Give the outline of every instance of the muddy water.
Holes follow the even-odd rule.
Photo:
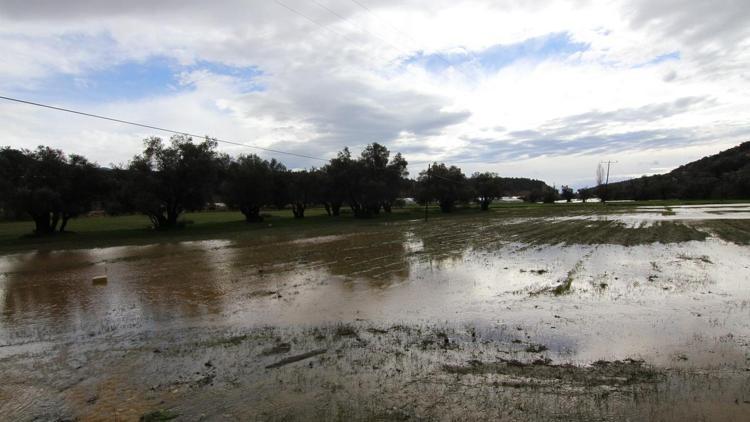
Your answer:
[[[603,215],[579,215],[562,217],[563,220],[617,221],[631,228],[647,228],[660,221],[697,221],[720,220],[745,220],[750,219],[750,204],[710,204],[706,205],[647,206],[638,206],[624,213],[610,213]],[[559,216],[553,219],[560,219]]]
[[[277,381],[298,385],[293,399],[281,403],[303,414],[309,403],[300,389],[318,398],[339,377],[356,371],[364,341],[373,354],[411,356],[407,377],[399,370],[394,392],[427,375],[446,382],[439,365],[507,356],[523,360],[541,356],[556,364],[587,367],[594,362],[634,359],[659,369],[680,374],[720,374],[720,379],[702,414],[714,417],[750,415],[750,392],[746,372],[750,365],[750,249],[709,237],[708,241],[632,246],[601,245],[535,246],[509,242],[501,236],[504,221],[480,218],[426,225],[418,221],[379,226],[354,233],[334,232],[319,236],[265,237],[254,242],[221,240],[21,254],[0,257],[0,365],[13,381],[0,389],[0,409],[25,418],[67,415],[85,417],[116,414],[131,419],[165,402],[177,407],[183,416],[227,411],[252,412],[239,400],[222,401],[219,410],[202,380],[224,379],[222,386],[239,395],[251,387],[255,394]],[[334,363],[323,373],[301,375],[296,372],[262,375],[246,373],[241,362],[269,363],[269,346],[295,338],[291,353],[326,346],[333,339],[344,341],[336,353],[348,364]],[[215,353],[211,347],[228,339],[230,346],[244,345],[243,351]],[[677,391],[687,400],[690,390],[670,376],[667,385],[678,383]],[[367,357],[379,362],[371,367],[397,367],[392,359]],[[179,350],[168,362],[151,350]],[[335,330],[340,324],[354,324],[355,336]],[[724,403],[740,406],[729,413],[711,409]],[[91,278],[105,273],[107,285],[93,285]],[[472,370],[455,372],[472,378],[489,376]],[[155,377],[174,380],[163,392]],[[570,281],[570,290],[558,295],[553,289]],[[386,382],[380,375],[368,375],[365,382]],[[209,372],[220,361],[226,373]],[[657,404],[653,412],[671,419]],[[150,378],[143,385],[133,374]],[[270,390],[287,394],[278,384]],[[409,334],[393,334],[394,326]],[[540,401],[533,393],[524,400]],[[251,347],[247,338],[259,338]],[[28,380],[26,369],[36,374]]]

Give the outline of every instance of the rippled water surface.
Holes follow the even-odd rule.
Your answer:
[[[81,250],[24,253],[0,257],[0,358],[11,364],[37,354],[85,343],[94,348],[110,348],[113,341],[135,342],[181,333],[174,342],[181,343],[184,333],[229,332],[266,329],[300,330],[363,322],[374,327],[440,327],[484,339],[486,345],[508,343],[520,337],[524,343],[544,345],[543,355],[556,361],[584,365],[600,360],[638,359],[660,368],[743,371],[750,366],[750,248],[710,237],[705,241],[628,246],[610,245],[531,245],[504,238],[502,219],[477,218],[459,221],[445,220],[427,225],[420,221],[374,226],[355,233],[335,232],[321,236],[290,236],[239,241],[219,240]],[[675,215],[689,219],[714,212],[711,207],[677,209]],[[5,395],[34,394],[29,384]],[[742,207],[715,208],[724,213],[744,213]],[[92,277],[107,274],[106,285],[94,285]],[[569,282],[569,290],[555,295],[555,288]],[[643,209],[643,219],[651,215],[662,210]],[[750,396],[737,398],[740,407]],[[60,410],[67,407],[58,403],[49,405]],[[747,392],[747,384],[732,388]],[[12,408],[23,415],[23,406]]]

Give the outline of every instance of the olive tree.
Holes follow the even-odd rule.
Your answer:
[[[261,208],[272,203],[273,198],[272,193],[272,172],[270,163],[253,154],[248,155],[241,155],[235,160],[230,161],[225,171],[225,179],[221,185],[222,199],[231,207],[239,209],[245,217],[247,222],[254,222],[263,221],[260,212]]]
[[[70,219],[90,210],[95,201],[101,197],[103,189],[102,170],[81,156],[75,155],[66,156],[61,150],[40,146],[35,151],[6,149],[0,150],[0,190],[2,190],[3,207],[28,214],[34,221],[36,234],[43,235],[65,230]]]
[[[420,172],[418,180],[420,186],[419,193],[419,199],[424,202],[437,201],[442,212],[451,212],[454,208],[456,203],[467,201],[471,195],[471,191],[466,177],[459,167],[452,166],[448,167],[443,163],[432,163],[427,170]]]
[[[502,196],[502,180],[494,173],[486,172],[484,173],[474,173],[470,180],[475,199],[480,205],[481,210],[487,211],[492,201]]]
[[[167,146],[161,138],[153,137],[146,139],[143,153],[134,157],[128,166],[131,178],[129,187],[136,209],[149,217],[154,227],[158,229],[172,228],[178,226],[178,219],[181,213],[187,210],[202,209],[210,198],[216,184],[219,162],[215,149],[217,142],[207,138],[201,143],[194,143],[190,137],[174,135]]]

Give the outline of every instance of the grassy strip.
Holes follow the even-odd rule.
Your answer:
[[[697,226],[706,230],[714,234],[723,240],[741,245],[746,245],[750,244],[750,220],[711,220],[709,221],[703,221],[696,223]]]
[[[629,228],[616,221],[594,220],[577,220],[543,221],[530,221],[512,224],[502,227],[503,232],[515,240],[533,244],[612,244],[628,246],[658,242],[665,243],[672,243],[696,240],[704,240],[709,235],[698,228],[686,225],[676,221],[661,221],[647,227]]]
[[[160,422],[172,420],[177,418],[181,415],[168,410],[157,410],[152,412],[145,414],[140,417],[139,421],[144,422]]]
[[[551,382],[584,387],[604,386],[618,386],[658,382],[663,378],[664,374],[640,361],[633,360],[617,361],[598,361],[589,366],[577,366],[570,364],[552,364],[549,360],[539,359],[532,362],[526,362],[510,359],[500,359],[493,362],[484,362],[476,360],[472,360],[463,365],[443,365],[443,371],[460,376],[467,375],[490,374],[504,375],[507,386],[516,387],[526,386],[531,387],[545,385]]]
[[[264,211],[265,219],[262,223],[246,223],[241,213],[229,211],[186,213],[182,218],[189,223],[185,228],[165,231],[150,230],[148,218],[141,215],[94,217],[82,217],[71,221],[68,226],[69,232],[45,237],[32,236],[33,223],[29,221],[13,222],[0,222],[0,253],[8,253],[37,250],[77,249],[215,239],[225,239],[229,240],[269,236],[314,235],[334,233],[345,233],[354,230],[364,230],[384,224],[424,219],[424,208],[415,206],[395,210],[390,214],[383,213],[371,219],[355,219],[344,209],[340,217],[328,217],[323,208],[309,208],[304,219],[294,219],[289,210],[278,210]],[[461,218],[499,213],[507,217],[530,216],[550,216],[559,213],[591,213],[598,208],[596,204],[576,205],[500,204],[487,213],[473,207],[456,209],[452,214],[442,214],[436,206],[428,209],[430,221]]]
[[[569,293],[571,289],[575,276],[582,266],[583,261],[579,261],[568,273],[565,279],[557,286],[552,290],[553,294],[557,296]]]
[[[239,212],[223,211],[186,213],[183,219],[191,223],[184,228],[167,231],[150,230],[148,218],[138,215],[107,217],[85,217],[72,220],[69,224],[70,232],[46,237],[30,236],[34,224],[28,221],[16,222],[0,222],[0,254],[34,250],[76,249],[214,239],[254,239],[266,237],[309,236],[363,231],[386,224],[418,220],[424,218],[424,208],[416,206],[396,210],[392,213],[365,220],[355,219],[347,212],[336,218],[328,217],[322,208],[310,208],[303,219],[293,219],[289,210],[269,211],[263,223],[246,223]],[[578,204],[540,204],[514,203],[494,205],[488,213],[474,208],[458,208],[453,214],[441,214],[436,206],[429,209],[430,221],[439,221],[441,225],[450,220],[461,227],[472,223],[482,228],[491,217],[501,222],[517,218],[539,220],[499,225],[497,237],[538,244],[612,244],[631,245],[655,242],[666,243],[705,239],[706,233],[697,225],[688,226],[679,222],[660,222],[648,227],[626,228],[615,221],[597,220],[554,220],[559,217],[618,214],[635,211],[635,205],[675,205],[674,201],[647,201],[603,205],[598,203]],[[750,229],[746,222],[723,220],[702,223],[723,239],[744,244],[750,243]],[[705,203],[698,201],[681,204]]]

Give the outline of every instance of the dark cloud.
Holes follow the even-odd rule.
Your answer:
[[[710,106],[715,104],[714,99],[697,97],[683,97],[671,102],[655,104],[634,108],[626,108],[609,111],[593,111],[565,117],[551,121],[541,126],[540,131],[545,134],[550,134],[555,137],[574,135],[587,132],[602,130],[617,124],[627,124],[656,121],[687,112],[700,106]],[[523,134],[516,137],[524,138]]]
[[[582,154],[596,155],[620,153],[625,151],[675,147],[703,143],[707,140],[702,137],[697,137],[693,131],[682,129],[673,130],[644,130],[611,134],[572,137],[567,139],[551,137],[544,137],[520,140],[515,139],[471,138],[461,138],[472,145],[462,153],[451,157],[461,161],[478,160],[484,162],[495,162],[510,161],[548,156],[560,156]]]
[[[0,48],[9,57],[0,68],[0,87],[5,92],[38,95],[54,76],[61,73],[74,78],[117,65],[123,60],[143,64],[154,58],[166,58],[185,66],[206,62],[258,69],[263,92],[246,93],[241,82],[194,83],[172,98],[154,98],[128,104],[78,104],[81,109],[96,111],[102,106],[110,114],[172,126],[216,130],[231,139],[249,139],[271,148],[327,158],[348,145],[356,155],[366,143],[377,141],[406,154],[484,163],[573,154],[604,154],[716,142],[718,137],[746,134],[742,93],[747,76],[750,1],[743,0],[679,1],[622,0],[612,16],[620,21],[601,20],[602,28],[580,27],[581,22],[550,22],[549,10],[558,10],[543,0],[462,2],[439,0],[427,3],[416,0],[367,2],[379,17],[393,17],[393,23],[422,42],[406,43],[399,35],[351,1],[321,0],[346,20],[333,15],[308,0],[281,0],[318,24],[271,1],[134,0],[123,2],[0,0]],[[628,77],[643,78],[644,86],[634,78],[607,87],[579,114],[565,116],[565,104],[546,104],[541,111],[554,118],[537,126],[521,127],[498,111],[498,122],[517,129],[512,132],[485,120],[487,102],[464,103],[482,78],[489,80],[497,75],[474,73],[449,80],[450,71],[427,80],[418,75],[422,68],[403,65],[407,57],[441,51],[444,56],[458,48],[474,48],[479,52],[496,43],[492,15],[485,21],[456,16],[455,27],[431,26],[434,18],[445,19],[445,11],[455,7],[482,14],[537,10],[544,15],[527,23],[534,36],[544,36],[545,32],[566,34],[562,45],[582,43],[591,47],[591,57],[604,50],[621,63],[594,63]],[[3,127],[20,142],[46,138],[86,154],[78,125],[58,132],[51,123],[14,125],[6,116]],[[709,128],[652,129],[653,123],[693,111],[705,122],[712,116],[701,112],[719,102],[705,96],[707,92],[721,100],[728,113]],[[645,90],[618,97],[618,89],[638,89],[663,80],[662,96],[677,93],[674,101],[629,108],[616,108],[631,101],[651,102]],[[562,9],[581,12],[585,26],[591,1],[565,2]],[[449,145],[444,136],[451,126],[465,123],[454,131],[473,134]],[[309,167],[312,161],[279,155],[291,167]],[[79,99],[72,97],[51,101],[73,107]],[[577,90],[549,81],[549,90]],[[638,68],[628,66],[643,61],[641,56],[658,58]],[[601,97],[613,110],[594,110]],[[707,84],[690,84],[698,72]],[[471,110],[483,128],[472,127]],[[377,32],[388,41],[370,35],[363,28]],[[592,29],[605,36],[588,38]],[[410,28],[403,21],[427,25]],[[544,171],[554,171],[554,157]],[[103,158],[113,149],[102,145]],[[471,111],[456,110],[459,101]],[[669,63],[657,61],[666,55],[673,59]],[[582,63],[573,59],[564,65],[575,66]],[[497,101],[514,102],[500,94]],[[113,131],[102,126],[101,134]],[[457,93],[456,99],[443,93]],[[103,136],[90,134],[88,140]]]
[[[249,94],[242,99],[247,116],[267,115],[279,120],[301,121],[319,135],[310,141],[311,146],[321,154],[330,156],[345,146],[356,148],[372,142],[391,144],[403,133],[411,137],[422,138],[440,134],[445,128],[465,121],[471,114],[467,111],[443,111],[450,103],[449,99],[391,85],[386,80],[375,83],[365,83],[355,78],[334,74],[320,70],[319,77],[312,79],[299,75],[286,75],[282,80],[299,81],[294,84],[275,83],[268,91]]]
[[[699,0],[636,0],[630,3],[630,26],[637,31],[647,30],[664,39],[681,44],[689,59],[702,67],[704,77],[715,78],[722,76],[731,76],[747,71],[747,50],[750,39],[750,0],[713,0],[709,1]]]
[[[747,22],[750,18],[750,2],[743,0],[713,0],[709,1],[699,0],[637,0],[632,2],[631,17],[630,25],[635,29],[640,29],[648,27],[667,36],[678,38],[694,44],[704,44],[717,41],[729,48],[730,44],[746,38],[750,29]]]
[[[604,155],[629,151],[664,148],[677,148],[714,141],[713,135],[706,135],[697,128],[656,129],[652,130],[627,130],[611,133],[612,128],[627,127],[631,124],[642,122],[656,121],[683,113],[703,105],[712,105],[716,102],[711,98],[685,97],[671,102],[603,112],[597,111],[568,116],[545,123],[535,130],[513,131],[502,137],[465,137],[461,139],[469,144],[462,152],[451,156],[451,160],[466,161],[475,160],[480,162],[509,161],[546,156],[558,156],[578,154]],[[750,133],[750,128],[740,127],[725,134],[734,137]]]

